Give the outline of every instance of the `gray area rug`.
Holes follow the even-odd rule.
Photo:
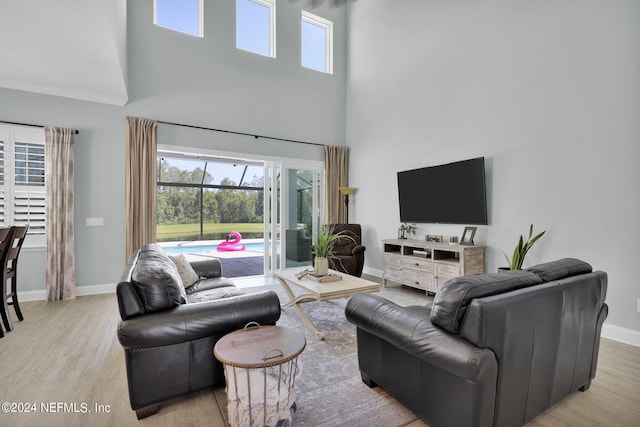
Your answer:
[[[302,375],[295,381],[297,410],[292,418],[295,426],[323,427],[335,426],[364,427],[377,426],[384,427],[403,426],[417,419],[415,415],[400,404],[379,387],[369,388],[361,381],[357,358],[356,339],[356,328],[346,320],[344,313],[346,298],[332,301],[303,303],[302,307],[317,328],[325,334],[325,340],[319,341],[304,325],[294,307],[283,309],[278,325],[293,329],[304,334],[307,344],[305,350],[299,357],[303,367]],[[430,304],[433,297],[428,297],[422,292],[406,288],[390,287],[381,289],[380,295],[404,306]],[[275,290],[283,304],[289,301],[283,289],[278,285],[242,289],[246,292],[268,289]],[[227,401],[224,388],[215,389],[215,396],[226,420],[229,420],[226,413]],[[294,292],[299,293],[300,289],[293,287]]]

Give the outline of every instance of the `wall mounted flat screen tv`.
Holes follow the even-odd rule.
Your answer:
[[[472,159],[434,166],[398,172],[397,176],[398,182],[400,217],[401,222],[422,223],[473,224],[487,225],[486,191],[485,178],[484,157]]]

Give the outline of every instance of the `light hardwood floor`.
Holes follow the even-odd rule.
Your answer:
[[[0,402],[14,402],[14,409],[22,409],[27,403],[32,410],[35,403],[36,413],[12,413],[0,412],[0,426],[91,426],[225,426],[224,421],[213,392],[205,391],[166,403],[159,413],[138,422],[129,405],[123,351],[116,338],[116,328],[119,318],[115,294],[79,297],[75,300],[50,303],[41,301],[21,303],[25,317],[23,322],[14,322],[15,329],[0,340]],[[640,426],[640,348],[604,339],[601,345],[598,371],[590,389],[584,393],[575,393],[531,422],[530,426]],[[412,427],[426,426],[420,420],[408,425]],[[243,283],[248,286],[255,286],[255,281]],[[266,282],[273,283],[269,277]]]

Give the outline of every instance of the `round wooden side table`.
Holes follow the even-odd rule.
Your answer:
[[[273,426],[285,420],[291,422],[291,410],[295,411],[295,397],[294,388],[295,378],[301,373],[301,364],[298,359],[307,344],[303,335],[293,330],[277,326],[262,326],[249,324],[243,329],[235,331],[224,336],[216,344],[213,351],[216,358],[224,365],[228,403],[229,422],[234,426]]]

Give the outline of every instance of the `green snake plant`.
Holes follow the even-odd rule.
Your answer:
[[[521,269],[526,255],[536,241],[538,241],[546,232],[546,230],[534,236],[533,235],[533,224],[531,224],[528,239],[525,243],[523,236],[521,234],[517,244],[510,259],[505,252],[504,254],[507,261],[511,270],[519,270]]]

